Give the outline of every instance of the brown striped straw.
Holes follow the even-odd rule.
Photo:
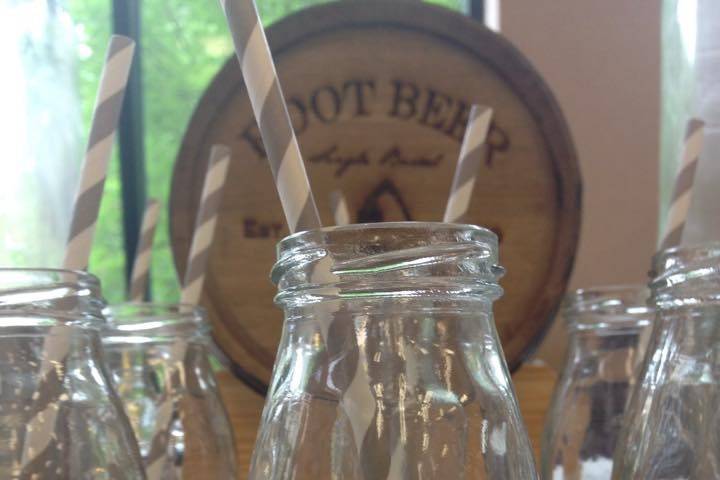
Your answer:
[[[688,121],[682,154],[681,163],[676,177],[665,229],[660,244],[660,250],[680,245],[692,197],[694,179],[703,145],[704,129],[704,122],[698,118],[693,118]]]
[[[456,168],[450,194],[443,219],[444,222],[458,222],[467,212],[481,162],[483,149],[490,127],[493,112],[491,108],[474,104],[471,109],[461,148],[460,154]]]
[[[160,202],[156,199],[152,198],[147,201],[140,232],[134,260],[131,273],[129,292],[129,300],[133,302],[139,302],[143,301],[148,284],[150,267],[154,237],[159,215],[160,207]]]
[[[252,0],[220,0],[231,34],[251,103],[254,112],[290,231],[294,232],[321,227],[320,219],[307,176],[296,137],[294,133],[270,51],[256,7]]]
[[[336,190],[330,193],[331,208],[336,226],[342,226],[350,224],[351,222],[349,209],[344,195],[340,190]]]
[[[113,35],[110,40],[100,81],[79,185],[75,201],[74,210],[63,263],[63,268],[82,270],[87,268],[96,223],[100,206],[108,164],[112,151],[116,130],[126,88],[128,76],[132,63],[135,44],[132,39],[119,35]]]
[[[200,300],[207,264],[215,230],[220,205],[230,160],[230,149],[223,145],[212,145],[209,162],[207,169],[201,198],[197,213],[195,227],[185,273],[181,298],[182,303],[197,305]]]
[[[26,422],[26,430],[20,462],[20,472],[40,458],[46,456],[48,449],[52,448],[51,441],[56,427],[56,423],[59,411],[57,402],[47,402],[48,398],[56,398],[62,394],[57,391],[63,388],[67,361],[72,341],[69,331],[61,327],[55,326],[50,328],[50,334],[46,337],[43,347],[43,356],[38,374],[39,378],[36,387],[36,393],[33,397],[33,407],[40,405],[44,397],[46,403],[39,409],[35,415]]]
[[[182,465],[177,465],[175,455],[170,455],[172,438],[171,434],[173,423],[181,413],[175,393],[186,388],[185,381],[186,375],[184,362],[188,345],[187,341],[181,340],[172,344],[164,359],[165,364],[170,367],[163,370],[163,387],[158,398],[155,399],[156,409],[154,413],[154,429],[152,437],[149,442],[147,454],[145,458],[145,465],[147,480],[163,480],[169,478],[182,478]],[[177,475],[170,475],[170,471],[174,471]]]

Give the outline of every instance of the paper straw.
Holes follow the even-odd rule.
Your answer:
[[[336,226],[341,226],[351,224],[349,209],[345,198],[343,194],[340,190],[336,190],[330,193],[331,207]]]
[[[665,229],[660,244],[661,250],[681,244],[683,232],[686,223],[692,196],[694,179],[703,145],[704,129],[704,122],[698,118],[693,118],[688,121],[680,166],[676,177]]]
[[[136,253],[132,268],[129,292],[129,299],[133,302],[142,302],[147,289],[154,237],[160,209],[160,202],[156,199],[150,198],[146,204],[139,238],[136,250]]]
[[[254,2],[250,0],[220,0],[232,35],[233,41],[251,103],[254,112],[290,231],[295,232],[320,227],[321,223],[300,152],[283,96],[268,44]]]
[[[145,461],[147,480],[162,480],[168,478],[182,478],[182,464],[178,465],[176,456],[169,453],[169,444],[172,440],[171,429],[181,413],[175,393],[187,388],[186,381],[186,372],[184,363],[188,345],[187,340],[181,340],[172,344],[164,361],[168,367],[164,371],[164,387],[161,392],[159,400],[156,400],[156,408],[154,416],[154,429],[149,444],[149,449]],[[170,476],[170,471],[176,474]]]
[[[230,149],[223,145],[212,145],[209,162],[206,174],[201,198],[196,218],[195,228],[185,273],[181,298],[182,303],[197,305],[200,300],[206,269],[215,229],[224,186],[230,160]]]
[[[59,410],[58,400],[62,401],[64,389],[64,377],[71,344],[69,328],[56,326],[50,328],[43,345],[43,353],[39,371],[37,372],[38,380],[32,404],[29,406],[34,410],[39,404],[38,399],[52,398],[56,401],[46,402],[26,423],[26,430],[20,462],[22,471],[50,448],[52,442]]]
[[[128,76],[132,63],[135,44],[130,38],[114,34],[110,40],[100,81],[79,185],[75,201],[73,216],[63,263],[63,268],[82,270],[87,268],[96,223],[100,206],[108,164],[112,151],[117,126],[125,92]]]
[[[468,209],[480,164],[482,159],[482,151],[488,134],[493,112],[491,108],[477,105],[473,105],[470,112],[468,124],[465,132],[448,202],[446,207],[443,222],[457,222],[465,215]]]

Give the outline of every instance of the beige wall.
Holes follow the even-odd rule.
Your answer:
[[[501,31],[530,59],[546,80],[558,99],[570,126],[579,153],[584,187],[583,221],[579,250],[571,283],[573,288],[612,283],[644,282],[656,241],[658,202],[660,58],[660,0],[503,0],[501,4]],[[557,321],[538,356],[555,363],[561,360],[564,336]]]

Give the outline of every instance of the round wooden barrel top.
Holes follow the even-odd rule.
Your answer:
[[[488,227],[500,236],[500,256],[507,273],[501,282],[506,294],[495,304],[495,319],[509,366],[515,369],[541,339],[561,300],[573,263],[579,233],[581,185],[575,150],[564,118],[550,90],[530,63],[505,39],[472,20],[443,8],[417,2],[367,0],[362,2],[341,2],[305,9],[268,28],[267,33],[288,107],[324,225],[333,224],[330,193],[339,188],[346,196],[353,222],[410,220],[441,221],[471,104],[477,103],[493,107],[494,116],[466,222]],[[204,287],[203,304],[208,308],[217,344],[232,361],[234,372],[261,390],[269,379],[282,326],[282,312],[272,304],[275,288],[268,279],[277,243],[288,231],[236,58],[230,58],[204,93],[189,124],[176,161],[171,194],[171,239],[178,270],[183,272],[211,144],[224,143],[232,149],[232,159]]]

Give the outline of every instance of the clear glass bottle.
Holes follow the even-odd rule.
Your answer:
[[[531,480],[536,478],[532,453],[493,322],[492,304],[503,292],[496,281],[503,272],[498,263],[498,243],[494,233],[476,226],[409,222],[354,225],[303,232],[281,240],[272,277],[280,289],[275,301],[285,312],[284,329],[251,465],[250,479],[295,480],[400,480],[404,479]]]
[[[577,291],[567,296],[563,313],[568,325],[570,346],[565,366],[557,384],[546,421],[542,444],[542,478],[549,480],[609,480],[612,472],[612,457],[622,424],[628,395],[634,385],[647,343],[655,310],[648,306],[648,289],[644,286],[612,286]]]
[[[110,322],[103,336],[106,364],[135,431],[147,472],[148,480],[197,479],[228,480],[236,478],[235,452],[231,425],[221,399],[208,357],[207,348],[210,328],[202,308],[189,305],[162,305],[147,303],[117,305],[110,307],[108,315]]]
[[[43,479],[67,480],[90,479],[145,479],[142,464],[132,430],[109,380],[102,360],[99,331],[105,323],[99,281],[93,276],[84,272],[32,269],[0,269],[0,478],[18,480]]]
[[[675,248],[663,251],[655,257],[651,291],[658,317],[652,332],[644,365],[627,410],[626,421],[616,452],[612,479],[670,479],[707,480],[720,478],[720,243],[715,243],[694,247]]]

